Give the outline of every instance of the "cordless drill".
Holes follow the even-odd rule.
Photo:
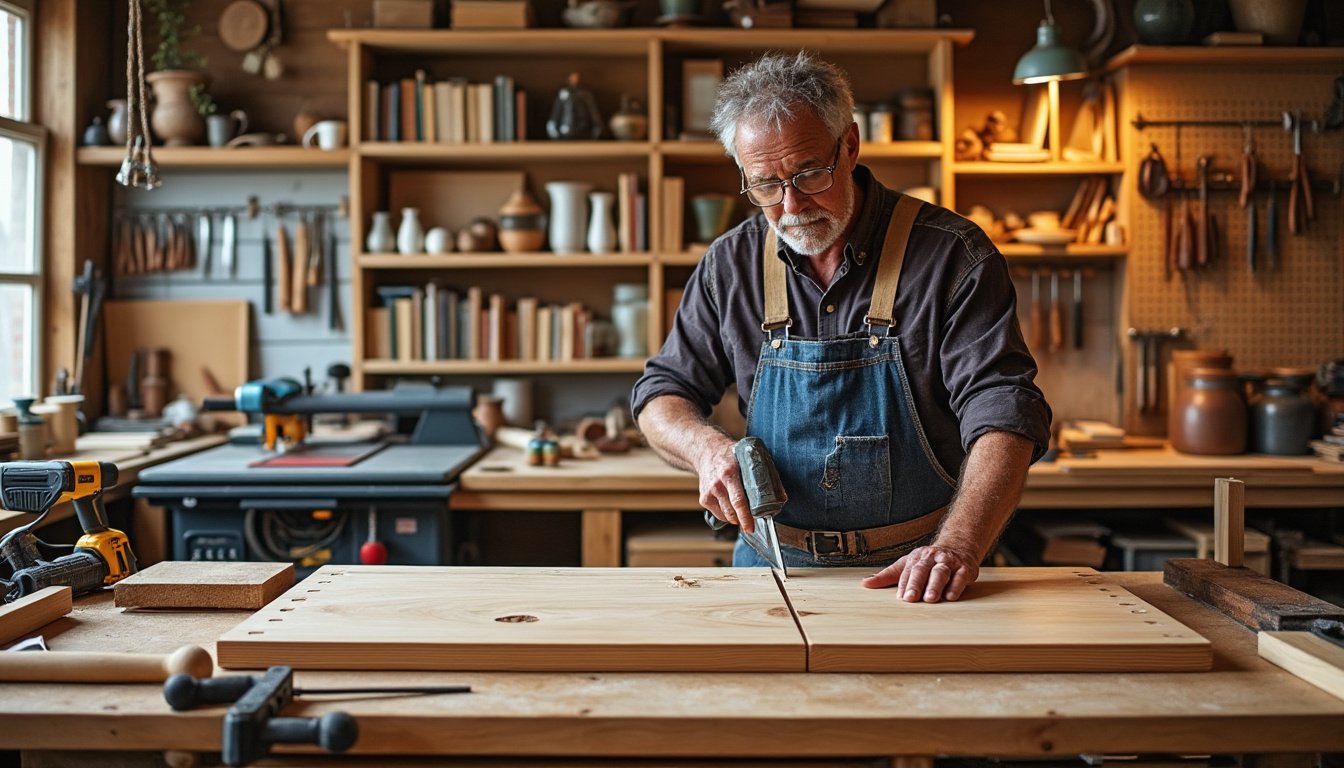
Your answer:
[[[103,490],[117,485],[118,468],[110,462],[82,461],[17,461],[0,464],[0,505],[11,511],[34,513],[38,518],[0,539],[0,559],[8,568],[10,575],[0,580],[7,603],[49,586],[70,586],[76,595],[92,592],[114,583],[136,572],[137,564],[125,533],[109,527],[102,497]],[[74,545],[72,553],[44,560],[40,546],[49,546],[39,540],[31,531],[54,507],[68,501],[73,504],[83,534]]]

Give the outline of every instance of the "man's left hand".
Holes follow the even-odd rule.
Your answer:
[[[863,587],[878,589],[896,585],[898,598],[908,602],[936,603],[942,600],[955,601],[978,576],[979,558],[959,547],[935,543],[914,549],[883,570],[862,580]]]

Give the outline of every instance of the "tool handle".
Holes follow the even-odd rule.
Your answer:
[[[296,227],[295,244],[292,265],[292,277],[290,305],[294,313],[302,314],[307,312],[307,289],[309,282],[308,273],[310,254],[310,236],[308,226],[301,218]]]
[[[1063,348],[1064,334],[1061,304],[1058,291],[1059,275],[1057,271],[1051,270],[1051,303],[1049,313],[1049,350],[1058,351]]]
[[[242,697],[256,682],[256,677],[249,675],[239,675],[205,679],[198,679],[189,674],[180,673],[171,675],[164,683],[163,694],[166,702],[176,711],[187,711],[206,704],[231,703]]]
[[[263,254],[262,258],[263,280],[263,308],[264,314],[274,314],[273,260],[271,238],[263,233]]]
[[[276,290],[278,294],[279,308],[287,312],[292,311],[291,292],[291,258],[288,234],[282,221],[277,227],[276,235],[277,281]]]
[[[262,740],[272,744],[315,744],[330,752],[344,752],[354,745],[358,737],[358,728],[355,719],[346,712],[331,712],[319,718],[275,717],[266,722],[262,729]]]
[[[704,513],[705,523],[715,531],[721,530],[730,524],[725,521],[721,520],[705,509]]]
[[[199,646],[189,644],[170,654],[95,653],[89,652],[37,652],[0,653],[0,680],[19,682],[112,683],[159,682],[177,673],[184,673],[197,677],[208,677],[212,674],[214,666],[209,654]]]
[[[1079,269],[1074,272],[1073,278],[1074,284],[1074,292],[1072,310],[1073,348],[1078,350],[1083,348],[1084,334],[1084,322],[1082,298],[1082,271]]]

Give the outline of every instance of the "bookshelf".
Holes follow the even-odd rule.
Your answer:
[[[632,377],[642,370],[644,358],[591,358],[407,359],[375,341],[384,321],[376,311],[389,289],[437,284],[449,290],[501,295],[506,309],[524,298],[542,306],[580,306],[597,321],[611,316],[613,286],[636,282],[648,287],[647,349],[657,350],[680,288],[704,253],[696,242],[691,197],[704,193],[737,193],[738,175],[716,141],[683,139],[680,127],[683,69],[688,61],[717,60],[726,72],[766,52],[807,48],[850,72],[857,102],[891,101],[902,86],[925,86],[935,93],[936,134],[932,140],[864,144],[860,155],[884,183],[894,187],[933,186],[943,189],[945,202],[951,204],[954,185],[951,49],[973,38],[969,30],[629,29],[608,30],[330,30],[327,38],[346,50],[354,293],[354,386],[374,389],[396,376],[597,373]],[[473,215],[492,216],[504,202],[497,189],[464,183],[467,188],[448,195],[443,188],[474,176],[520,179],[544,210],[550,207],[544,185],[559,180],[585,181],[595,189],[615,192],[619,176],[635,174],[645,201],[643,243],[608,253],[457,253],[433,254],[364,253],[366,230],[374,211],[390,210],[395,230],[399,206],[423,199],[431,210],[442,195],[460,200],[456,212],[475,205]],[[394,83],[416,82],[412,95],[442,82],[493,84],[502,75],[524,99],[513,101],[516,136],[495,135],[488,141],[447,141],[464,135],[445,128],[437,102],[433,134],[412,141],[413,130],[389,140],[385,91]],[[648,137],[640,141],[595,140],[555,142],[546,138],[546,121],[556,94],[572,71],[593,94],[599,113],[607,120],[626,96],[640,101],[648,118]],[[518,335],[521,323],[514,319],[495,329]],[[751,212],[741,200],[736,201],[735,221]],[[425,228],[442,224],[422,209]]]

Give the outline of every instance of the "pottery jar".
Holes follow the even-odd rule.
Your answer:
[[[1336,424],[1344,425],[1344,357],[1323,362],[1317,371],[1316,386],[1321,397],[1320,410],[1320,432],[1328,434]]]
[[[590,183],[578,181],[552,181],[544,185],[551,202],[549,222],[549,236],[551,250],[557,254],[579,253],[584,250],[587,232],[588,218],[586,196],[593,189]]]
[[[622,94],[620,109],[612,117],[609,122],[609,127],[613,136],[618,140],[625,141],[643,141],[647,136],[648,119],[641,111],[639,101]]]
[[[371,254],[390,253],[394,250],[396,243],[394,234],[390,225],[389,212],[385,211],[377,211],[372,214],[372,219],[365,243],[366,252]]]
[[[1183,43],[1191,31],[1194,21],[1194,9],[1191,0],[1135,0],[1133,12],[1133,18],[1137,35],[1142,43],[1153,45],[1175,45]]]
[[[526,188],[521,188],[512,194],[498,212],[498,239],[503,250],[510,253],[535,252],[540,250],[545,238],[545,217],[542,209]]]
[[[126,99],[113,99],[105,103],[111,111],[107,119],[107,130],[111,143],[118,146],[124,145],[127,139],[128,117],[128,103]]]
[[[1194,350],[1173,350],[1166,372],[1167,376],[1167,432],[1169,436],[1175,433],[1179,428],[1179,416],[1189,389],[1184,378],[1184,372],[1193,367],[1231,369],[1233,360],[1226,350],[1216,349],[1196,349]]]
[[[411,255],[423,253],[425,249],[424,236],[424,230],[419,220],[418,209],[407,207],[402,209],[402,217],[397,234],[396,243],[398,252],[404,255]]]
[[[1253,439],[1252,450],[1257,452],[1281,455],[1303,455],[1311,452],[1310,443],[1316,420],[1315,408],[1300,382],[1291,378],[1271,376],[1264,381],[1262,394],[1250,409],[1250,415]]]
[[[618,334],[618,343],[617,354],[621,357],[645,357],[648,353],[648,287],[640,283],[621,283],[614,286],[612,313],[612,320]]]
[[[191,87],[207,85],[207,79],[202,73],[184,70],[168,70],[149,73],[145,78],[153,90],[155,103],[150,118],[151,127],[155,135],[167,146],[182,146],[199,145],[204,141],[206,132],[205,122],[193,103],[190,95]]]
[[[424,242],[425,251],[432,255],[436,255],[450,252],[452,249],[452,242],[450,234],[445,228],[439,227],[434,227],[426,232]]]
[[[1175,450],[1187,453],[1205,455],[1222,455],[1244,453],[1247,443],[1247,413],[1239,380],[1233,370],[1220,368],[1189,368],[1183,374],[1188,393],[1177,413],[1177,429],[1168,436]]]
[[[933,103],[933,94],[930,89],[921,87],[904,88],[899,94],[898,99],[900,110],[897,138],[903,140],[931,141],[934,136]]]
[[[615,250],[617,239],[612,213],[612,206],[616,197],[612,192],[595,191],[589,194],[589,198],[591,213],[586,242],[589,251],[595,253],[609,253]]]

